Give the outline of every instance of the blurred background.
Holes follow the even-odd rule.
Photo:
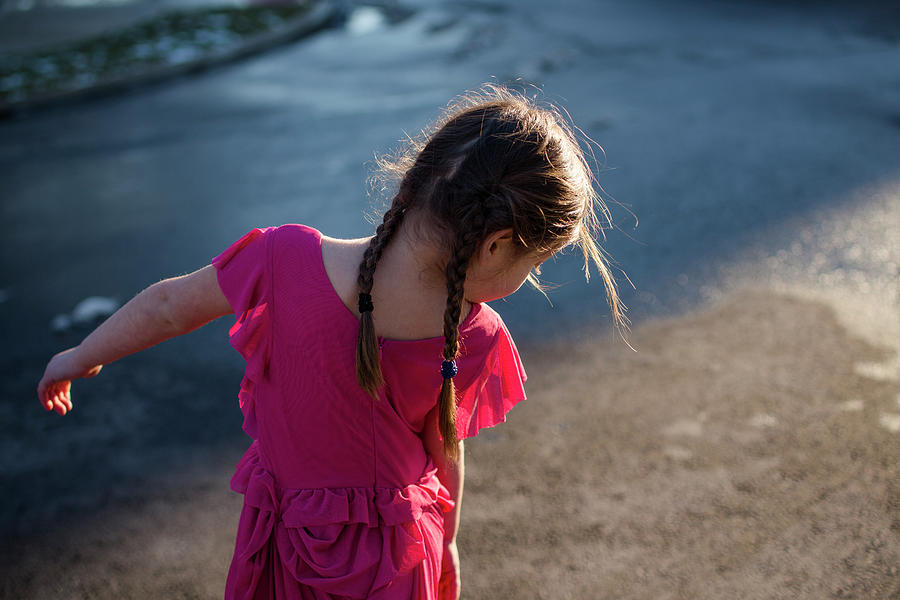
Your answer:
[[[11,598],[221,597],[241,502],[227,481],[246,445],[236,400],[243,362],[226,342],[231,317],[106,367],[99,377],[73,385],[74,412],[63,418],[40,409],[34,391],[49,357],[79,342],[103,317],[154,281],[196,270],[251,228],[298,221],[334,237],[369,236],[386,200],[366,187],[375,158],[425,126],[453,96],[491,80],[565,108],[581,131],[613,218],[606,239],[633,326],[629,347],[610,330],[601,282],[586,283],[577,254],[564,254],[542,267],[550,301],[528,287],[494,304],[518,342],[529,376],[529,401],[515,408],[505,424],[468,443],[469,473],[460,542],[465,598],[897,598],[900,589],[900,8],[884,2],[588,1],[217,2],[213,0],[2,0],[0,4],[0,354],[3,392],[0,402],[0,595]]]

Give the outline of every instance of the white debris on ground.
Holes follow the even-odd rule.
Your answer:
[[[74,326],[88,326],[96,324],[112,315],[121,306],[116,299],[98,296],[91,296],[80,301],[74,308],[71,314],[58,314],[51,320],[50,328],[53,333],[64,333],[68,331]]]
[[[359,6],[352,10],[345,25],[347,32],[351,35],[362,35],[382,29],[387,26],[387,20],[383,12],[376,7],[368,6]]]
[[[72,318],[74,323],[79,324],[88,324],[106,318],[114,313],[119,308],[119,304],[115,299],[111,298],[96,296],[91,296],[78,303],[72,312]]]
[[[702,414],[697,420],[691,419],[679,419],[667,426],[663,428],[663,433],[668,436],[699,437],[703,435],[703,423],[706,419]]]
[[[879,418],[880,425],[893,433],[896,433],[900,432],[900,414],[888,413],[882,413]]]
[[[860,399],[852,399],[841,403],[838,407],[839,410],[845,412],[855,412],[862,411],[864,407],[864,402]]]
[[[773,427],[777,425],[778,423],[777,419],[773,415],[765,413],[760,413],[753,416],[750,420],[750,424],[755,427],[762,428]]]

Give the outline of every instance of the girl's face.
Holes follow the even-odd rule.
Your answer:
[[[519,255],[513,247],[511,230],[504,230],[488,237],[467,270],[464,296],[466,300],[473,303],[490,301],[505,297],[515,292],[523,285],[532,269],[536,269],[553,254],[538,255],[533,253]]]

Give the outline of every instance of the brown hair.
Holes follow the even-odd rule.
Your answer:
[[[489,84],[452,102],[432,128],[396,156],[378,160],[383,173],[399,175],[400,184],[360,263],[358,279],[359,293],[371,294],[374,273],[382,253],[409,212],[422,212],[428,225],[443,234],[451,255],[445,269],[448,295],[444,317],[444,360],[455,360],[459,348],[458,328],[467,268],[483,239],[492,232],[512,228],[514,246],[521,254],[550,255],[569,245],[579,245],[583,253],[585,278],[590,279],[589,264],[594,262],[604,284],[614,324],[620,330],[628,325],[605,254],[593,237],[611,223],[608,209],[594,188],[593,177],[574,133],[555,106],[543,106],[506,88]],[[357,345],[357,379],[360,386],[375,397],[383,383],[371,311],[362,313]],[[453,379],[444,378],[439,397],[440,429],[447,457],[457,460],[456,403]],[[530,273],[527,281],[543,292],[535,273]]]

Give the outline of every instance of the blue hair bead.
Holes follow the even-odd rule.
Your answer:
[[[458,371],[457,365],[455,360],[450,361],[448,360],[443,360],[441,368],[441,372],[442,376],[446,379],[450,379],[457,375]]]

